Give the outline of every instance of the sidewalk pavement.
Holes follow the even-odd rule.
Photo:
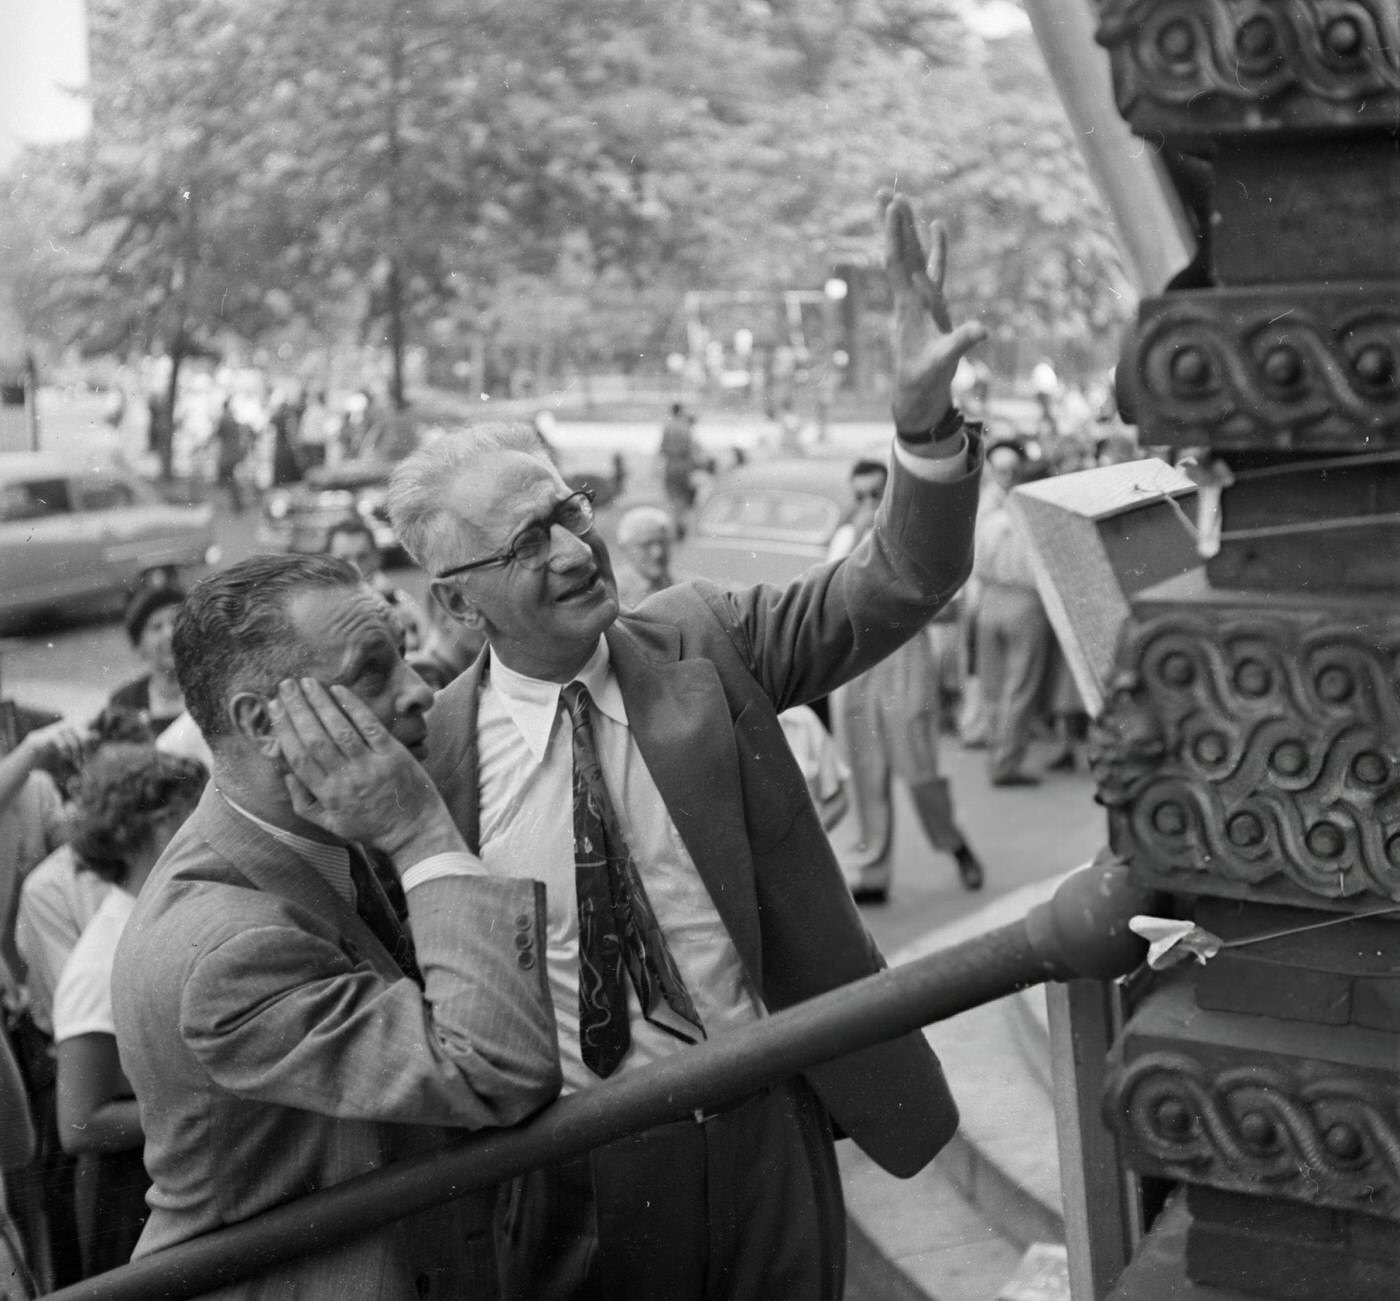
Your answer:
[[[1062,1248],[1063,1228],[1043,989],[1037,987],[927,1028],[925,1034],[940,1056],[962,1116],[959,1133],[928,1169],[906,1182],[887,1175],[848,1142],[838,1145],[851,1227],[851,1280],[847,1301],[1069,1301]],[[943,756],[963,829],[988,866],[988,889],[979,896],[956,891],[955,878],[923,843],[908,809],[897,811],[897,836],[904,835],[890,905],[863,909],[865,919],[894,966],[1013,922],[1051,893],[1063,874],[1090,860],[1107,833],[1087,773],[1048,776],[1039,787],[996,789],[987,780],[981,755],[964,751],[950,738]],[[1035,772],[1044,755],[1042,746],[1027,768]]]

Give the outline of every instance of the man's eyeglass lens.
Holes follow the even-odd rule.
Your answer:
[[[539,570],[547,563],[551,550],[551,530],[557,523],[578,537],[590,532],[594,522],[593,491],[585,488],[560,501],[547,520],[526,525],[508,549],[493,556],[442,571],[437,577],[444,578],[482,567],[507,564],[513,560],[527,570]]]

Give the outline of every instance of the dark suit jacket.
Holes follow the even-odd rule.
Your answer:
[[[978,484],[977,468],[951,486],[922,482],[895,465],[876,527],[846,560],[817,567],[788,587],[726,592],[708,583],[692,583],[664,590],[615,623],[606,636],[633,734],[671,816],[741,956],[747,973],[770,1009],[783,1008],[878,970],[884,964],[859,917],[776,716],[782,709],[820,697],[869,667],[915,633],[959,589],[970,569]],[[816,1068],[806,1075],[839,1126],[888,1171],[909,1176],[928,1162],[956,1129],[957,1113],[935,1056],[918,1033]],[[476,727],[478,694],[485,660],[440,692],[430,715],[430,769],[470,846],[479,846]]]
[[[513,1124],[552,1098],[561,1080],[542,944],[543,887],[532,881],[479,877],[436,880],[408,892],[410,919],[427,993],[402,973],[374,933],[309,865],[226,804],[211,785],[143,888],[119,948],[114,975],[114,1007],[120,1056],[140,1102],[152,1213],[135,1255],[145,1255],[445,1141],[447,1128]],[[496,1282],[491,1230],[494,1193],[468,1197],[216,1294],[222,1297],[368,1301],[495,1297]]]

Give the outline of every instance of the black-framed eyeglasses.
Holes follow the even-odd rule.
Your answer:
[[[559,501],[546,519],[534,521],[524,527],[505,550],[485,558],[455,566],[439,572],[435,577],[443,579],[481,568],[514,562],[528,570],[540,570],[547,564],[551,551],[551,533],[554,525],[560,525],[576,536],[584,536],[593,528],[595,517],[593,503],[596,493],[590,489],[582,489]]]

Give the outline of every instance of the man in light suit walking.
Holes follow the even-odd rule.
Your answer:
[[[778,712],[826,694],[914,636],[968,576],[980,467],[980,441],[951,406],[948,387],[959,358],[985,335],[977,324],[952,328],[942,299],[942,231],[927,264],[908,203],[897,198],[886,207],[887,264],[895,298],[897,371],[892,481],[872,530],[848,558],[817,568],[789,587],[727,592],[702,582],[673,585],[620,617],[612,568],[586,493],[573,493],[522,426],[474,426],[413,455],[393,477],[390,514],[406,547],[434,577],[434,598],[487,641],[487,653],[439,695],[430,715],[430,768],[466,840],[494,876],[545,875],[549,897],[548,956],[566,1090],[587,1088],[879,969],[883,961],[861,923],[779,722]],[[711,1113],[655,1128],[539,1172],[507,1228],[525,1272],[517,1297],[688,1301],[840,1297],[844,1278],[844,1214],[833,1148],[833,1121],[887,1169],[908,1176],[926,1164],[955,1130],[957,1114],[936,1059],[917,1033],[841,1059]],[[612,904],[599,906],[594,884],[605,865]]]
[[[255,557],[194,587],[173,635],[176,667],[188,707],[214,755],[205,796],[143,887],[117,956],[113,1000],[120,1053],[140,1103],[152,1211],[136,1256],[186,1240],[443,1142],[450,1129],[514,1124],[554,1097],[560,1077],[542,943],[543,887],[533,880],[484,877],[422,769],[430,691],[402,660],[388,609],[347,563],[330,557]],[[494,1298],[500,1289],[493,1238],[494,1195],[481,1193],[414,1217],[220,1292],[221,1297],[352,1301]],[[405,900],[411,940],[383,885]]]

